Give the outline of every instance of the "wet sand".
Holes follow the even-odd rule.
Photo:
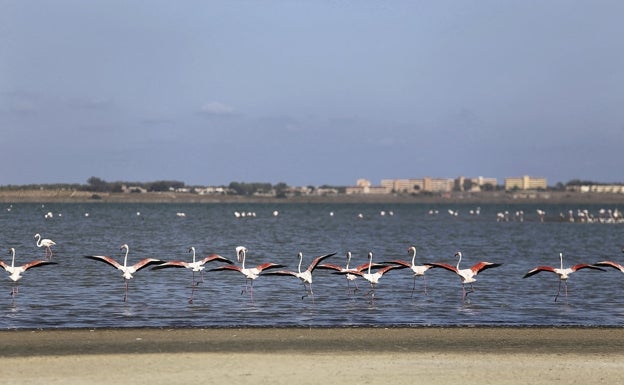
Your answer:
[[[455,328],[320,328],[130,329],[10,330],[0,331],[0,383],[21,384],[127,384],[188,384],[193,382],[227,384],[309,384],[332,383],[345,384],[406,383],[449,384],[528,384],[614,384],[624,382],[624,328],[509,328],[459,327]]]

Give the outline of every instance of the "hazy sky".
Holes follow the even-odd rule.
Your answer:
[[[179,180],[188,184],[217,185],[233,182],[284,182],[290,185],[349,185],[364,177],[377,184],[384,178],[482,176],[500,178],[527,175],[547,177],[550,185],[579,178],[602,182],[624,182],[624,1],[490,0],[469,1],[333,0],[166,1],[0,0],[0,185],[38,183],[85,183],[92,175],[108,181],[136,181]]]

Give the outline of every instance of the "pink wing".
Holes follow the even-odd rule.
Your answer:
[[[214,271],[227,270],[231,270],[241,272],[242,270],[243,269],[239,266],[233,265],[225,265],[207,270],[210,271]]]
[[[188,262],[182,261],[170,261],[161,264],[152,268],[153,269],[176,268],[189,268],[190,266]]]
[[[261,272],[261,271],[274,268],[280,268],[285,266],[283,265],[272,263],[264,263],[257,266],[256,267],[257,270]]]
[[[550,266],[538,266],[528,272],[522,277],[525,278],[526,278],[536,274],[542,271],[553,272],[551,273],[556,273],[554,268]]]
[[[162,261],[157,259],[151,258],[145,258],[133,265],[133,266],[136,272],[150,265],[158,263],[161,263]]]
[[[458,271],[456,267],[446,263],[437,263],[433,262],[435,263],[425,263],[425,265],[430,266],[434,268],[443,268],[450,271],[457,273]]]
[[[484,262],[478,262],[470,268],[475,274],[475,275],[482,271],[487,269],[497,267],[502,265],[498,263]]]
[[[587,268],[592,269],[605,271],[605,270],[601,268],[590,264],[582,263],[580,264],[578,264],[571,266],[571,270],[574,271]]]
[[[0,261],[0,266],[4,268],[4,269],[8,271],[8,267],[10,267],[2,261]]]
[[[330,269],[338,271],[342,271],[343,269],[344,268],[338,265],[326,263],[327,264],[321,264],[317,266],[317,268],[324,269]]]
[[[309,265],[308,270],[312,271],[313,270],[314,270],[317,265],[322,261],[327,258],[332,256],[336,254],[335,252],[333,253],[332,253],[320,256],[314,259],[313,262]]]
[[[85,256],[85,258],[92,259],[97,261],[101,261],[109,264],[114,267],[118,269],[122,267],[123,266],[113,259],[107,256]]]
[[[35,260],[21,266],[25,270],[27,270],[31,268],[49,264],[56,264],[56,262],[53,262],[41,260]]]
[[[623,266],[620,264],[613,261],[610,261],[606,260],[608,261],[602,261],[595,264],[597,266],[602,266],[611,267],[619,270],[623,272],[624,272],[624,266]]]
[[[208,263],[214,261],[221,261],[229,264],[233,264],[234,263],[230,260],[217,254],[212,254],[202,259],[203,264],[204,263]]]

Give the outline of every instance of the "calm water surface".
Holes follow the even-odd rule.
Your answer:
[[[546,325],[619,326],[624,318],[624,274],[612,269],[605,271],[582,270],[570,276],[568,301],[553,302],[559,281],[554,274],[542,273],[523,280],[524,273],[538,265],[559,266],[559,252],[564,252],[564,264],[594,263],[607,257],[624,264],[620,248],[624,244],[622,224],[574,223],[559,220],[559,214],[578,207],[551,205],[481,205],[480,215],[469,215],[474,205],[368,204],[95,204],[6,204],[0,212],[0,259],[10,264],[9,246],[16,249],[16,265],[43,257],[43,250],[35,247],[35,232],[55,241],[53,264],[25,271],[13,304],[10,294],[12,284],[5,271],[0,284],[0,328],[139,327],[334,326],[435,326],[474,325],[521,326]],[[316,256],[332,252],[339,253],[328,261],[344,265],[346,250],[353,253],[352,265],[365,264],[367,252],[372,251],[377,262],[393,259],[409,260],[408,246],[414,244],[418,247],[417,262],[445,262],[456,265],[455,251],[463,251],[462,268],[480,261],[502,262],[503,266],[482,272],[468,301],[462,304],[460,279],[448,270],[434,269],[427,272],[428,294],[424,294],[423,281],[419,278],[412,298],[413,277],[409,269],[389,271],[381,280],[373,303],[366,294],[370,285],[359,279],[359,291],[350,296],[345,278],[325,270],[314,271],[315,302],[303,297],[305,291],[298,278],[286,276],[262,276],[254,282],[254,300],[242,293],[244,277],[232,271],[206,272],[205,281],[195,290],[193,303],[189,303],[192,272],[186,269],[140,270],[130,282],[128,302],[123,303],[124,281],[119,271],[104,263],[87,259],[84,255],[108,255],[120,261],[124,258],[118,247],[126,242],[130,246],[129,263],[148,257],[190,260],[189,247],[194,245],[200,257],[213,252],[236,261],[235,246],[247,246],[247,267],[264,262],[276,262],[296,271],[299,251],[303,252],[305,266]],[[497,222],[497,213],[508,210],[512,214],[509,222]],[[535,214],[537,208],[547,211],[544,223]],[[525,213],[524,221],[512,220],[520,209]],[[235,217],[234,212],[255,213],[253,217]],[[581,207],[597,214],[601,205]],[[459,211],[459,216],[448,215],[448,209]],[[428,215],[431,209],[438,210],[439,215]],[[54,218],[44,218],[49,211]]]

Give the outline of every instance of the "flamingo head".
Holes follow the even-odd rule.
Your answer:
[[[416,251],[416,247],[412,245],[412,247],[411,245],[408,249],[408,253],[415,253]]]
[[[37,237],[41,238],[41,235],[38,233],[34,235],[34,238],[39,238]]]
[[[234,250],[236,250],[237,258],[238,262],[242,262],[242,261],[247,250],[244,246],[239,246]]]
[[[195,251],[195,247],[193,246],[191,246],[188,250],[189,254],[190,252],[194,252]]]
[[[462,255],[461,251],[457,251],[454,256],[457,257],[461,258],[462,256]]]
[[[123,249],[128,250],[129,248],[130,247],[126,244],[124,244],[120,246],[120,250],[125,250]]]
[[[12,247],[10,248],[9,249],[9,254],[13,254],[15,253],[15,249]]]

